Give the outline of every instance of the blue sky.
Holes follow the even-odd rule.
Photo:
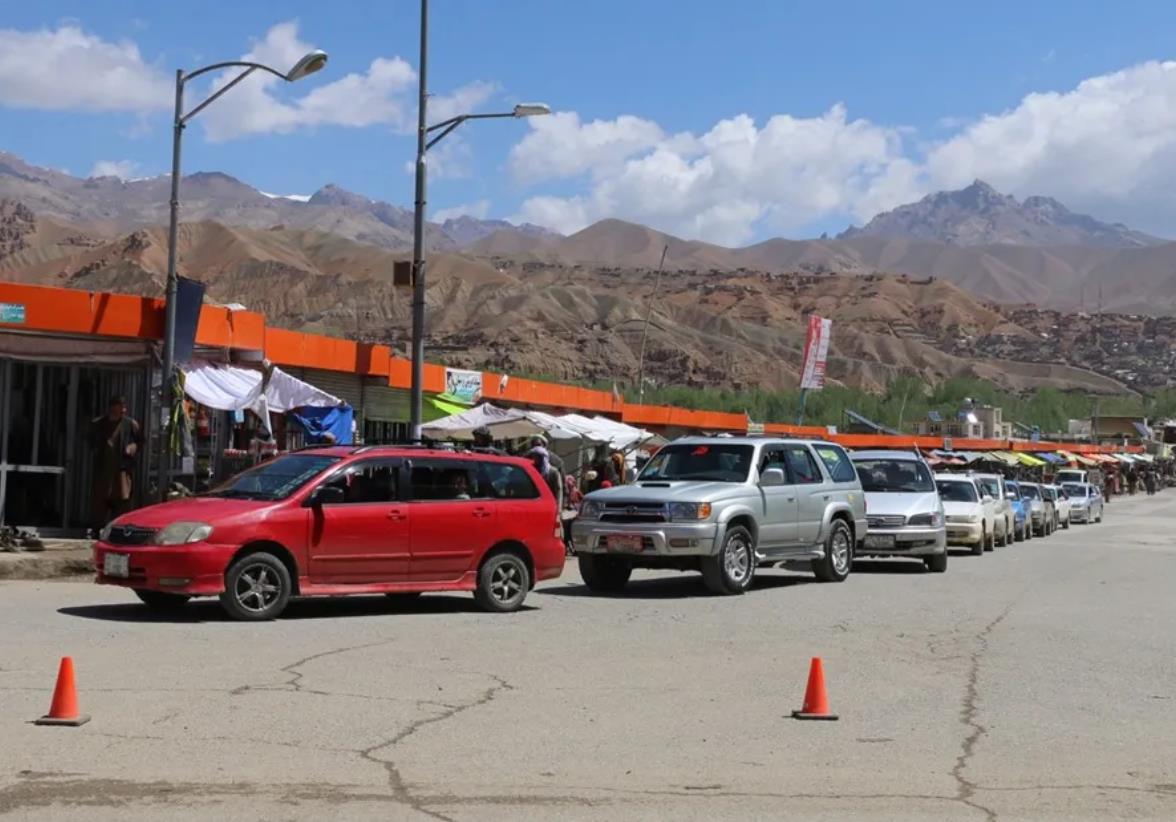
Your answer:
[[[1168,201],[1176,169],[1176,95],[1176,66],[1167,66],[1176,7],[1165,2],[995,2],[963,5],[922,2],[621,1],[432,0],[430,82],[440,112],[467,104],[486,112],[533,99],[550,103],[561,115],[529,121],[489,121],[465,125],[435,159],[430,198],[432,210],[541,221],[568,232],[607,215],[642,221],[681,234],[730,244],[832,231],[935,189],[965,184],[977,175],[1016,195],[1049,194],[1078,209],[1165,235],[1176,210]],[[0,23],[0,49],[29,59],[0,63],[0,146],[33,162],[84,175],[100,167],[139,177],[165,172],[169,163],[170,76],[176,70],[256,52],[279,56],[310,44],[331,52],[327,70],[296,85],[234,90],[193,122],[185,141],[185,172],[220,169],[270,193],[308,194],[327,182],[398,204],[410,203],[418,4],[412,1],[307,3],[218,2],[182,3],[45,0],[7,5]]]

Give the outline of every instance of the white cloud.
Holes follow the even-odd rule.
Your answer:
[[[357,128],[383,125],[401,133],[414,132],[416,127],[415,91],[417,78],[414,68],[400,57],[376,57],[363,73],[352,73],[315,87],[300,97],[289,97],[300,84],[286,92],[286,82],[268,73],[258,72],[243,82],[201,115],[209,140],[218,142],[249,134],[288,133],[298,129],[320,126],[339,126]],[[299,38],[297,22],[290,21],[274,25],[243,59],[263,63],[284,72],[313,47]],[[497,93],[497,85],[476,80],[450,94],[434,96],[430,102],[430,120],[434,121],[475,109]],[[213,88],[219,88],[236,75],[231,72],[219,78]],[[311,79],[302,82],[316,82],[319,76],[311,75]]]
[[[0,29],[0,104],[17,108],[94,111],[141,111],[170,108],[174,100],[174,81],[161,69],[145,62],[136,45],[130,41],[110,42],[85,32],[79,25],[68,23],[55,28],[30,31]]]
[[[912,193],[916,169],[904,156],[900,131],[849,118],[843,106],[837,105],[819,117],[802,118],[776,114],[760,127],[746,114],[719,121],[704,135],[668,135],[654,123],[632,117],[582,124],[575,115],[536,119],[531,133],[511,151],[511,167],[522,182],[589,176],[588,193],[570,197],[538,196],[525,200],[517,219],[548,225],[568,234],[607,216],[640,221],[684,236],[728,244],[748,242],[761,227],[776,232],[797,229],[824,215],[838,214],[862,215],[865,210],[904,202]]]
[[[984,117],[930,151],[925,164],[932,187],[957,187],[979,177],[999,189],[1020,195],[1043,194],[1056,197],[1072,209],[1089,211],[1105,219],[1118,219],[1163,230],[1176,216],[1170,193],[1176,185],[1176,62],[1150,62],[1085,80],[1069,92],[1030,93],[1013,110]]]
[[[432,216],[432,221],[440,223],[450,219],[466,216],[472,217],[483,221],[488,216],[491,204],[488,199],[482,199],[474,202],[461,204],[448,208],[438,210]]]
[[[136,162],[129,160],[104,160],[95,163],[88,176],[94,178],[107,176],[116,177],[125,180],[130,179],[139,168]]]

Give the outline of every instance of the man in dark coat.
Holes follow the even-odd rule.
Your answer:
[[[93,420],[90,427],[90,441],[94,451],[91,505],[92,522],[99,529],[129,509],[133,496],[133,477],[136,460],[143,441],[140,424],[128,415],[124,397],[116,396],[111,399],[106,414]]]

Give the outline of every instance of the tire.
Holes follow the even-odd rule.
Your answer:
[[[994,531],[989,534],[989,538],[987,543],[984,550],[991,552],[995,550],[996,546],[996,541],[995,524],[994,526]]]
[[[947,568],[948,555],[946,551],[944,553],[928,556],[924,558],[924,562],[928,571],[934,573],[942,573],[946,572]]]
[[[491,556],[483,562],[478,574],[477,587],[474,594],[476,601],[480,607],[487,611],[501,613],[517,611],[522,605],[530,588],[530,574],[527,564],[521,556],[512,552],[502,552]]]
[[[630,578],[633,569],[631,563],[621,558],[588,554],[580,554],[578,560],[579,572],[586,586],[593,592],[618,592],[625,588]]]
[[[292,594],[292,583],[288,568],[275,556],[267,551],[245,555],[233,563],[225,574],[225,590],[219,597],[222,607],[228,615],[234,619],[245,621],[262,621],[274,619],[284,611]]]
[[[712,593],[720,595],[741,595],[749,588],[754,575],[755,565],[754,541],[749,531],[741,526],[734,526],[727,529],[720,550],[713,556],[705,556],[701,558],[700,567],[705,584]]]
[[[812,561],[812,569],[815,576],[823,582],[842,582],[851,574],[854,552],[854,542],[852,532],[843,519],[833,519],[830,532],[825,542],[824,557]]]
[[[1070,526],[1070,519],[1068,516],[1067,518],[1062,524],[1062,528],[1065,530],[1069,530]]]
[[[189,595],[134,588],[134,592],[144,605],[154,611],[175,611],[183,608],[190,599]]]
[[[982,527],[982,533],[980,541],[976,545],[972,547],[971,552],[972,555],[979,556],[983,555],[986,549],[988,538],[986,527]]]

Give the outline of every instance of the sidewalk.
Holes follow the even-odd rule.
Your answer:
[[[15,552],[0,551],[0,579],[21,580],[76,579],[81,576],[93,575],[92,542],[87,539],[43,539],[43,549],[30,550],[26,549]]]

